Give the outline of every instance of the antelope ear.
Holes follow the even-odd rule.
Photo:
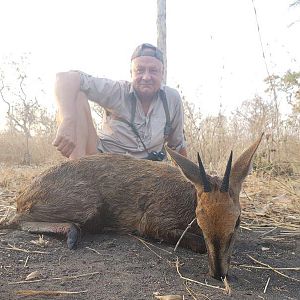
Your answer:
[[[251,170],[253,157],[261,141],[264,134],[263,132],[256,142],[255,143],[251,145],[248,149],[243,152],[234,164],[231,171],[230,180],[230,188],[233,190],[234,194],[239,195],[241,188],[243,182]]]
[[[173,161],[178,165],[185,177],[193,183],[198,185],[202,185],[200,178],[199,169],[199,167],[191,161],[185,157],[181,155],[167,146],[165,146],[165,148],[167,152],[170,156],[172,160]]]

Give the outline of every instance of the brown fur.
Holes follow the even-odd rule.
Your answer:
[[[69,161],[46,171],[33,181],[17,198],[17,215],[12,222],[44,222],[59,223],[64,222],[77,224],[81,228],[94,232],[101,232],[103,228],[111,228],[117,231],[128,232],[136,232],[141,235],[176,243],[189,222],[195,218],[196,198],[196,191],[193,185],[184,178],[178,168],[162,163],[135,159],[128,156],[113,154],[102,154],[87,157],[74,161]],[[199,228],[196,224],[181,245],[198,252],[205,252],[205,245]],[[178,211],[181,217],[178,219]]]
[[[104,154],[91,156],[73,161],[69,161],[48,170],[35,179],[17,198],[17,214],[10,224],[19,224],[23,229],[35,232],[70,232],[76,236],[76,230],[74,225],[88,231],[99,232],[108,227],[117,231],[128,232],[134,232],[144,236],[166,241],[175,244],[178,240],[189,223],[197,216],[198,225],[194,224],[184,236],[181,242],[181,246],[203,253],[208,248],[210,273],[218,278],[227,274],[232,247],[237,228],[236,224],[240,214],[240,208],[238,199],[241,184],[246,176],[253,156],[260,141],[259,139],[243,159],[244,166],[239,159],[233,168],[229,192],[223,193],[219,191],[221,179],[208,176],[213,188],[211,193],[204,193],[199,175],[198,166],[169,148],[168,151],[174,161],[179,165],[180,169],[161,162],[134,159],[128,156],[113,154]]]

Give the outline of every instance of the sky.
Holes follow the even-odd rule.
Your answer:
[[[271,74],[283,75],[287,70],[300,71],[300,6],[289,8],[293,1],[285,0],[167,0],[167,43],[168,77],[167,84],[173,87],[179,86],[187,100],[194,103],[204,115],[216,115],[221,107],[222,111],[227,114],[231,112],[245,100],[252,99],[255,94],[262,94],[265,88],[262,80],[267,77],[266,62]],[[87,0],[83,1],[73,0],[0,0],[1,7],[0,14],[0,66],[7,56],[18,57],[25,53],[30,53],[30,76],[41,77],[41,84],[46,92],[40,101],[53,110],[54,104],[53,87],[56,73],[61,71],[80,70],[93,75],[118,80],[130,80],[130,57],[135,47],[144,42],[156,43],[156,0]],[[254,12],[253,3],[256,9],[266,60],[264,61]],[[6,106],[0,100],[0,126],[3,122]]]

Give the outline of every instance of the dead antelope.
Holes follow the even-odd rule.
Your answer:
[[[232,155],[230,156],[223,180],[206,174],[199,156],[199,166],[170,149],[166,149],[171,157],[175,161],[179,168],[163,163],[135,159],[125,155],[105,154],[86,157],[75,161],[69,161],[48,170],[34,180],[17,198],[17,214],[10,222],[2,224],[2,228],[19,228],[35,233],[62,233],[67,235],[67,244],[70,249],[75,248],[79,237],[80,229],[92,232],[99,232],[105,228],[111,228],[121,232],[135,232],[143,236],[157,239],[175,244],[181,236],[189,223],[196,217],[198,224],[194,223],[182,239],[180,245],[201,253],[208,251],[210,275],[219,279],[227,274],[234,241],[240,221],[241,211],[239,201],[239,195],[242,183],[249,172],[252,159],[261,140],[262,136],[243,153],[231,167]]]

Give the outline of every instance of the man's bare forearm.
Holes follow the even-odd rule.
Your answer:
[[[76,101],[80,88],[80,77],[78,73],[74,72],[68,72],[64,73],[58,73],[56,79],[56,83],[55,88],[56,98],[59,111],[60,122],[55,139],[54,138],[53,144],[57,149],[57,150],[61,152],[63,156],[68,157],[71,155],[76,146],[76,119],[77,115],[76,106]]]
[[[79,73],[75,72],[64,72],[56,74],[56,81],[55,90],[56,98],[60,116],[61,119],[68,119],[72,120],[75,118],[76,114],[75,101],[77,97],[78,93],[80,89],[80,77]]]

